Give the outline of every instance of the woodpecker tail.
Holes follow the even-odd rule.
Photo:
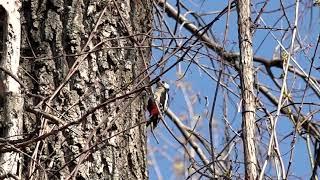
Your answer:
[[[156,116],[151,116],[149,120],[146,125],[148,127],[152,122],[152,129],[155,129],[157,126],[159,122],[159,118],[156,114]]]

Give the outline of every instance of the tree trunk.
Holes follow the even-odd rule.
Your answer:
[[[22,157],[16,165],[17,171],[7,172],[23,179],[147,179],[146,144],[144,103],[141,91],[136,90],[147,84],[143,77],[145,66],[150,57],[151,40],[146,35],[150,35],[152,26],[152,2],[148,0],[119,1],[115,0],[24,0],[20,11],[22,29],[21,36],[21,55],[18,75],[22,82],[24,98],[23,125],[23,136],[19,136],[18,140],[11,140],[10,145],[1,141],[0,153],[11,152],[18,152]]]
[[[239,0],[237,5],[238,15],[238,33],[240,53],[240,68],[242,103],[242,121],[243,141],[244,153],[245,169],[246,179],[255,179],[257,176],[257,163],[254,136],[255,138],[255,106],[254,85],[253,62],[252,37],[251,31],[250,6],[250,0]]]
[[[7,0],[0,1],[0,68],[10,72],[11,76],[2,72],[0,74],[0,137],[7,138],[5,140],[17,140],[22,133],[23,118],[23,100],[20,89],[21,89],[19,84],[12,76],[16,77],[18,72],[19,67],[21,31],[19,10],[19,6],[13,1]],[[0,163],[1,171],[3,176],[14,177],[20,173],[18,168],[22,158],[21,153],[14,151],[4,153],[0,153]],[[8,147],[12,145],[7,142]]]

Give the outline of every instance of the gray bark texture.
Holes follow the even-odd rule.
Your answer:
[[[23,155],[16,168],[18,172],[13,175],[22,179],[147,179],[146,144],[144,101],[143,92],[135,90],[147,85],[144,75],[145,67],[151,56],[151,40],[145,35],[150,35],[152,26],[152,0],[128,0],[124,1],[110,0],[24,0],[21,6],[21,56],[18,76],[23,85],[24,104],[23,123],[23,135],[16,140],[10,141],[11,146],[1,142],[0,153],[15,151]]]
[[[237,5],[238,17],[238,33],[240,49],[240,65],[241,89],[242,111],[242,116],[243,144],[244,150],[245,172],[246,176],[245,179],[252,180],[257,178],[257,162],[255,144],[255,110],[256,106],[255,102],[254,87],[253,61],[252,39],[251,26],[251,21],[250,16],[251,12],[250,7],[250,0],[239,0]]]

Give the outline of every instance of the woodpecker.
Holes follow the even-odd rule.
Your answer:
[[[169,84],[163,81],[157,83],[157,86],[154,92],[154,97],[150,97],[148,101],[147,109],[150,117],[148,123],[147,121],[147,126],[149,126],[152,122],[153,126],[153,130],[156,127],[159,121],[161,111],[165,110],[168,106],[168,102],[169,96],[168,92],[169,90]]]

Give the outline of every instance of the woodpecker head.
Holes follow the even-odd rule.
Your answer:
[[[165,88],[166,91],[168,91],[170,87],[169,84],[164,81],[159,81],[157,84],[158,87],[161,87]]]

